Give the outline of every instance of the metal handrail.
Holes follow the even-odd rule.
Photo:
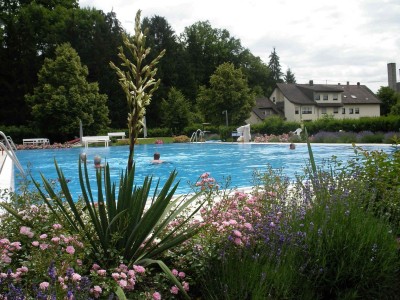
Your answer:
[[[0,142],[0,148],[5,151],[7,155],[11,158],[15,165],[18,169],[22,175],[25,175],[25,172],[20,163],[13,149],[14,147],[15,151],[17,149],[11,138],[12,137],[6,136],[1,130],[0,133],[0,138],[3,137],[3,142]]]
[[[193,133],[191,137],[190,142],[197,142],[198,136],[197,132],[198,134],[199,132],[200,141],[201,141],[203,137],[204,139],[204,131],[200,130],[202,129],[198,129],[194,132]]]

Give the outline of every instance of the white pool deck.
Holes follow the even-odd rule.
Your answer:
[[[10,191],[14,191],[15,186],[14,179],[14,165],[12,159],[5,154],[7,153],[0,151],[0,191],[5,191],[4,190]],[[0,201],[7,200],[2,198],[3,197],[1,192],[0,193]]]

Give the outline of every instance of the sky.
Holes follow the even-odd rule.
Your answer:
[[[400,82],[400,0],[394,0],[241,0],[92,0],[79,0],[80,7],[96,8],[106,13],[114,11],[123,28],[133,34],[135,14],[140,8],[142,18],[158,15],[165,18],[177,35],[181,34],[185,28],[199,21],[209,21],[213,28],[228,30],[233,37],[240,40],[242,45],[268,64],[270,55],[274,47],[279,57],[283,74],[289,68],[295,76],[297,83],[308,83],[311,79],[316,84],[358,84],[367,85],[374,93],[382,86],[388,86],[387,63],[396,63],[397,82]]]

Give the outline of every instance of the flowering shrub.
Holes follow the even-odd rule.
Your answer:
[[[156,139],[154,143],[157,144],[164,144],[163,140],[159,139],[157,139],[157,141]]]
[[[276,135],[273,134],[269,135],[265,134],[260,136],[256,136],[254,139],[254,142],[259,143],[278,142],[297,142],[301,140],[299,136],[294,134],[288,134],[284,133],[286,134]]]
[[[0,229],[0,251],[1,255],[0,266],[0,297],[6,297],[10,299],[23,299],[27,298],[50,299],[95,299],[114,294],[119,287],[127,297],[137,297],[143,299],[168,299],[171,292],[178,293],[167,277],[161,283],[153,278],[159,277],[158,271],[153,274],[141,265],[134,265],[130,268],[123,264],[111,269],[106,269],[95,263],[90,266],[90,261],[85,250],[85,243],[79,236],[69,234],[64,225],[53,222],[47,207],[43,206],[32,205],[17,212],[23,219],[30,222],[31,226],[20,225],[14,232],[8,230],[9,226],[14,226],[18,223],[7,214],[2,215]],[[178,278],[182,279],[183,288],[189,291],[189,283],[183,272],[178,272]],[[12,240],[6,237],[7,234],[13,238]]]

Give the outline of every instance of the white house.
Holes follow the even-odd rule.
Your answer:
[[[275,89],[269,98],[279,108],[287,121],[308,121],[315,120],[329,114],[335,118],[350,118],[357,119],[361,117],[373,117],[380,116],[380,106],[382,103],[368,87],[359,83],[356,85],[345,84],[332,85],[314,84],[312,80],[307,84],[294,84],[278,83]]]
[[[255,124],[263,122],[265,118],[274,115],[279,115],[283,117],[288,121],[308,121],[315,120],[328,114],[334,118],[350,118],[371,117],[380,116],[380,106],[382,103],[368,87],[359,83],[352,85],[348,83],[345,85],[332,85],[314,84],[311,80],[308,84],[292,84],[278,83],[270,98],[262,98],[256,99],[256,105],[252,110],[250,118],[246,120],[246,124]]]

